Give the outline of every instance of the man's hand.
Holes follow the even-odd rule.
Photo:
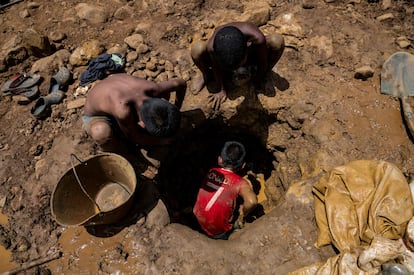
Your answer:
[[[245,223],[243,209],[243,205],[240,205],[239,210],[239,216],[236,222],[237,222],[237,224],[240,229],[243,228]]]
[[[218,93],[217,93],[209,95],[208,100],[208,106],[210,106],[213,110],[218,111],[220,108],[222,103],[227,99],[226,92],[225,90],[222,90]]]
[[[176,96],[175,105],[180,109],[183,103],[185,97],[187,85],[185,81],[182,79],[178,79],[177,81]]]

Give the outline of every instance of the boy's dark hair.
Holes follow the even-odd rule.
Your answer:
[[[224,67],[224,69],[231,70],[236,69],[245,56],[247,49],[247,40],[245,36],[238,28],[232,26],[228,26],[222,28],[216,33],[213,44],[214,51],[214,55],[220,65]]]
[[[234,170],[237,170],[242,167],[246,153],[245,148],[241,143],[234,141],[229,141],[224,144],[224,145],[220,155],[222,159],[223,165],[225,167],[230,168]]]
[[[151,135],[159,137],[168,137],[174,134],[180,125],[181,119],[181,114],[179,110],[176,106],[165,100],[158,98],[149,98],[144,100],[141,110],[141,114],[142,120],[145,124],[145,128]]]

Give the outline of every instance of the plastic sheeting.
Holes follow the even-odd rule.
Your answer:
[[[369,244],[376,234],[389,239],[397,239],[403,236],[407,223],[413,216],[414,207],[409,186],[402,172],[394,165],[385,161],[363,160],[350,162],[346,165],[335,168],[329,173],[322,177],[313,187],[315,214],[318,230],[317,248],[332,243],[341,253],[364,244]]]
[[[404,235],[407,224],[413,216],[414,208],[409,185],[401,171],[394,165],[388,162],[371,160],[361,160],[351,162],[346,165],[335,168],[320,179],[313,187],[315,214],[318,230],[317,247],[332,244],[341,252],[336,256],[330,258],[324,263],[316,263],[312,265],[290,273],[292,275],[305,275],[316,274],[320,275],[347,274],[375,274],[379,271],[382,264],[404,254],[412,255],[402,243],[401,239]]]

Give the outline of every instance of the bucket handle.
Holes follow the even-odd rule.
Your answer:
[[[77,156],[73,153],[71,153],[71,157],[70,162],[71,160],[72,169],[74,173],[76,179],[80,187],[83,192],[89,199],[97,208],[99,212],[103,212],[102,211],[99,206],[96,202],[96,201],[91,198],[91,197],[87,192],[80,180],[76,171],[75,167],[73,163],[73,158],[76,158],[81,164],[85,164],[85,161],[83,161]]]

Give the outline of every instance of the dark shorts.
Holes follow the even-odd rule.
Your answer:
[[[131,145],[124,134],[123,134],[116,121],[112,116],[93,116],[83,115],[82,118],[82,127],[90,137],[90,129],[93,124],[97,122],[103,122],[109,125],[111,128],[113,132],[114,137],[118,139],[123,144],[127,146]]]
[[[228,240],[229,236],[234,232],[240,230],[241,227],[240,226],[238,222],[236,221],[233,225],[233,229],[219,234],[213,236],[209,236],[210,238],[215,239],[219,239]]]

